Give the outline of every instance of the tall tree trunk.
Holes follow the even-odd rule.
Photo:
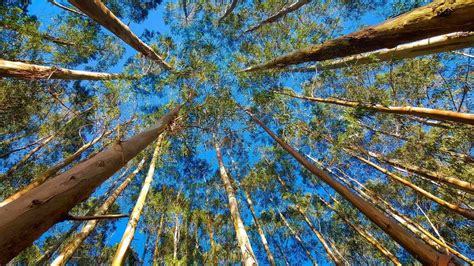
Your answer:
[[[160,242],[162,234],[164,230],[164,228],[166,217],[166,213],[164,210],[161,214],[159,225],[157,229],[155,242],[154,246],[153,259],[153,265],[158,265],[158,259],[160,252]]]
[[[462,190],[470,193],[474,193],[474,184],[454,177],[446,176],[441,173],[427,170],[415,165],[411,165],[407,163],[404,163],[396,159],[392,159],[384,157],[382,154],[370,151],[366,151],[361,148],[353,148],[357,151],[359,151],[375,159],[393,166],[400,168],[409,172],[426,178],[432,180],[436,182],[441,182],[453,188]]]
[[[218,265],[217,250],[216,241],[215,243],[214,234],[214,229],[213,218],[211,214],[209,212],[207,219],[207,229],[210,241],[211,250],[212,262],[213,265]]]
[[[351,222],[348,217],[347,217],[333,206],[323,199],[323,198],[316,194],[317,198],[328,208],[335,212],[344,222],[352,228],[362,237],[371,244],[385,256],[396,265],[402,265],[395,255],[393,254],[386,248],[376,239],[371,235],[369,231],[368,231],[356,224]]]
[[[402,44],[390,49],[383,49],[372,52],[358,54],[340,59],[321,63],[313,66],[290,69],[291,72],[311,72],[328,69],[334,69],[353,66],[403,59],[408,58],[451,51],[471,47],[474,45],[474,32],[455,32],[410,43]]]
[[[456,122],[474,125],[474,114],[456,112],[438,109],[433,109],[420,107],[404,106],[400,107],[396,106],[386,106],[379,104],[371,104],[353,101],[344,100],[333,98],[321,98],[298,95],[294,93],[280,92],[276,92],[279,94],[286,95],[291,97],[314,102],[334,104],[336,105],[355,108],[361,108],[378,112],[409,115],[429,118],[442,121],[447,121]]]
[[[404,179],[399,176],[376,164],[364,158],[354,154],[351,155],[354,157],[384,174],[398,182],[412,189],[418,193],[442,206],[447,208],[469,219],[474,220],[474,212],[460,207],[458,205],[447,202],[444,200],[435,196],[427,191]]]
[[[271,251],[268,244],[264,231],[256,214],[255,209],[254,209],[252,200],[249,194],[245,188],[245,187],[241,186],[241,188],[244,193],[246,200],[248,206],[252,216],[263,246],[264,246],[268,261],[272,266],[276,265],[275,260]]]
[[[319,241],[330,258],[336,265],[343,265],[342,261],[339,259],[333,251],[328,243],[323,236],[321,232],[318,231],[312,222],[306,214],[305,210],[298,204],[297,205],[296,203],[295,208],[299,214],[303,217],[306,223]],[[289,188],[285,181],[278,175],[276,175],[278,181],[286,192],[290,192]]]
[[[297,10],[306,4],[312,1],[310,0],[297,0],[297,1],[282,9],[278,11],[278,12],[271,16],[254,26],[244,32],[245,33],[252,32],[267,24],[269,24],[274,22],[285,16],[289,13],[293,12]]]
[[[230,15],[237,5],[239,1],[240,0],[230,0],[232,1],[231,3],[226,9],[225,13],[219,18],[218,23],[221,23],[226,17]]]
[[[99,0],[69,0],[69,2],[85,14],[110,31],[143,55],[155,61],[166,70],[170,70],[173,68],[165,62],[162,57],[155,52],[151,47],[146,44],[133,33],[128,26],[121,21]]]
[[[132,241],[134,237],[135,231],[143,209],[145,205],[146,199],[151,186],[151,184],[154,178],[155,168],[158,157],[160,153],[160,149],[164,140],[166,133],[162,133],[158,138],[150,163],[149,169],[138,198],[132,212],[128,223],[123,235],[122,239],[119,244],[111,265],[115,265],[119,266],[122,265],[123,261]]]
[[[65,265],[87,237],[92,233],[96,226],[99,220],[92,220],[87,222],[80,232],[73,237],[70,242],[67,243],[59,254],[54,260],[51,265],[54,266]],[[142,159],[135,170],[128,176],[125,180],[109,197],[101,206],[96,212],[95,215],[103,215],[107,213],[107,212],[114,203],[119,196],[128,186],[132,181],[134,177],[138,174],[143,167],[145,160],[146,159]]]
[[[72,70],[58,67],[52,67],[26,63],[11,61],[0,59],[0,77],[11,77],[23,79],[53,79],[76,80],[108,80],[121,79],[125,77],[124,75],[107,73],[76,70]]]
[[[0,203],[0,207],[4,206],[17,199],[29,191],[37,187],[47,181],[51,177],[55,175],[59,171],[70,164],[82,155],[82,153],[102,139],[108,137],[114,130],[109,130],[105,132],[91,141],[87,143],[82,146],[75,152],[71,155],[66,158],[61,162],[49,168],[44,172],[36,178],[29,184],[18,191]]]
[[[283,251],[279,243],[274,238],[270,236],[270,238],[272,238],[275,245],[279,251],[280,255],[283,259],[285,263],[286,266],[290,266],[291,265],[288,260],[287,257],[287,255]]]
[[[397,242],[410,252],[417,259],[424,263],[437,265],[440,261],[448,263],[452,259],[451,256],[441,253],[429,246],[419,239],[414,236],[394,220],[386,216],[374,206],[356,194],[323,171],[309,162],[306,158],[285,142],[274,134],[263,122],[258,119],[249,111],[245,110],[255,122],[261,126],[279,145],[293,156],[299,163],[334,189],[338,193],[350,202],[368,218],[394,239]]]
[[[234,189],[232,186],[231,178],[228,174],[225,168],[220,148],[216,139],[214,143],[218,162],[219,166],[220,176],[224,184],[228,199],[229,203],[229,207],[236,235],[240,249],[242,257],[242,263],[245,265],[256,265],[257,262],[246,231],[240,213]]]
[[[447,245],[411,219],[397,210],[388,202],[366,187],[358,181],[342,171],[343,170],[339,170],[345,177],[341,178],[330,169],[325,167],[318,161],[308,155],[308,157],[338,178],[342,182],[355,191],[366,200],[377,206],[377,207],[385,212],[416,235],[418,236],[431,246],[436,249],[440,250],[444,248],[461,259],[464,260],[470,264],[473,264],[474,262],[451,247]],[[358,185],[359,187],[353,185],[347,180],[350,180]]]
[[[178,246],[180,239],[179,240],[180,230],[180,221],[179,217],[177,213],[175,213],[175,225],[173,237],[173,259],[175,262],[178,258]]]
[[[246,71],[262,70],[277,67],[283,67],[289,65],[313,61],[320,61],[353,55],[385,48],[393,48],[400,44],[407,43],[448,33],[463,31],[472,31],[474,28],[474,22],[471,17],[474,12],[474,3],[470,0],[447,1],[443,0],[437,0],[425,6],[416,9],[394,18],[373,26],[367,27],[363,29],[317,45],[306,47],[276,58],[265,63],[247,68]]]
[[[299,246],[303,249],[307,256],[311,261],[313,265],[317,266],[318,264],[315,258],[313,257],[311,253],[304,244],[303,241],[296,231],[292,228],[284,216],[279,210],[278,213],[281,219],[285,225],[289,230],[296,240]]]
[[[54,133],[53,135],[50,135],[41,142],[41,144],[36,147],[32,149],[26,154],[16,163],[11,167],[9,169],[5,174],[1,175],[0,176],[0,180],[7,178],[9,178],[17,169],[21,167],[35,154],[49,143],[55,137]]]
[[[122,141],[99,153],[90,159],[82,162],[69,170],[51,179],[27,193],[20,198],[3,207],[0,207],[0,257],[0,263],[6,263],[14,257],[22,250],[30,245],[44,232],[52,226],[67,217],[69,211],[80,202],[88,198],[95,189],[151,143],[171,124],[179,112],[181,105],[162,117],[153,127],[126,141]]]
[[[144,246],[144,248],[141,259],[140,260],[141,265],[145,265],[145,261],[146,255],[148,251],[148,247],[151,235],[149,231],[147,234],[147,235]]]

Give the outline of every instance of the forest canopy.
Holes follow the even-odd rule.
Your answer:
[[[23,265],[321,265],[474,265],[474,117],[473,109],[474,64],[474,0],[348,1],[282,0],[182,0],[176,1],[154,0],[66,0],[18,1],[0,0],[0,264]]]

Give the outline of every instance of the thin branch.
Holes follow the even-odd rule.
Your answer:
[[[106,215],[101,215],[83,216],[79,216],[67,215],[65,219],[66,220],[80,221],[95,220],[96,220],[115,219],[129,217],[129,214],[110,214]]]
[[[81,12],[76,10],[63,5],[59,3],[54,0],[49,0],[47,1],[54,5],[64,10],[77,14],[82,16],[87,17],[86,15]]]

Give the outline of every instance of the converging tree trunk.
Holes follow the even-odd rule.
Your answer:
[[[112,265],[116,265],[118,266],[122,265],[123,261],[132,241],[133,240],[136,228],[146,201],[146,199],[154,177],[156,163],[165,137],[165,132],[158,137],[158,138],[150,163],[149,169],[138,198],[136,202],[132,212],[128,223],[118,247],[112,262]]]
[[[230,15],[237,5],[239,1],[240,0],[231,0],[231,1],[230,5],[226,8],[225,13],[219,18],[218,23],[221,23],[226,17]]]
[[[156,237],[154,246],[153,257],[153,265],[158,265],[158,259],[160,252],[160,242],[161,238],[164,228],[166,217],[166,213],[164,210],[161,214],[160,218],[159,225],[157,228]]]
[[[0,263],[6,263],[19,253],[23,249],[31,245],[43,232],[47,231],[50,227],[66,218],[70,209],[89,197],[94,190],[146,147],[162,133],[173,121],[179,112],[181,104],[163,117],[151,128],[125,141],[121,141],[91,158],[78,164],[69,170],[47,181],[11,203],[0,208],[0,259]]]
[[[79,233],[74,236],[64,247],[59,254],[54,260],[51,265],[54,266],[65,265],[73,255],[83,242],[93,231],[97,225],[99,221],[97,220],[91,220],[86,223]],[[146,159],[142,159],[135,169],[123,182],[109,197],[99,208],[95,213],[95,215],[103,215],[107,213],[107,212],[114,203],[119,196],[128,186],[132,181],[136,175],[140,172],[144,165]]]
[[[455,32],[410,43],[402,44],[390,49],[383,49],[372,52],[359,54],[331,61],[327,61],[311,66],[298,68],[288,69],[288,71],[295,72],[311,72],[328,69],[334,69],[353,66],[403,59],[426,55],[451,51],[471,47],[474,45],[474,32]]]
[[[474,28],[474,22],[471,17],[474,12],[474,3],[470,0],[447,1],[443,0],[436,0],[431,3],[374,26],[367,27],[359,31],[316,45],[303,48],[261,64],[249,67],[245,71],[265,70],[270,68],[279,67],[311,61],[320,61],[353,55],[385,48],[393,48],[400,44],[407,43],[448,33],[463,31],[472,31]]]
[[[246,201],[250,211],[259,235],[263,246],[264,246],[268,261],[272,266],[276,265],[275,260],[271,251],[268,244],[264,231],[256,214],[255,209],[254,209],[252,200],[250,197],[250,195],[245,188],[246,187],[240,186],[242,190],[244,193]]]
[[[244,33],[252,32],[267,24],[273,23],[274,22],[280,19],[288,14],[297,10],[303,6],[311,1],[312,0],[297,0],[297,1],[283,8],[273,15],[262,21],[256,25],[245,31]]]
[[[259,125],[284,149],[288,152],[301,164],[307,169],[331,187],[338,193],[350,202],[368,218],[394,239],[397,242],[410,252],[414,257],[424,263],[436,265],[441,261],[448,262],[452,259],[451,256],[441,253],[429,246],[421,240],[413,236],[413,235],[394,220],[386,216],[374,206],[356,194],[310,162],[293,148],[273,133],[263,122],[258,119],[249,111],[245,110],[255,122]]]
[[[217,156],[219,166],[220,176],[224,184],[228,199],[229,203],[229,207],[236,235],[240,249],[242,257],[242,263],[245,265],[256,265],[257,263],[256,258],[254,254],[244,225],[241,217],[234,189],[232,186],[231,178],[226,171],[222,157],[221,151],[216,139],[215,138],[214,144]]]
[[[121,21],[99,0],[69,0],[69,2],[82,12],[110,31],[143,55],[155,61],[165,69],[170,71],[172,67],[164,61],[162,57],[155,52],[151,47],[146,44],[133,33],[128,26]]]
[[[276,92],[279,94],[286,95],[291,97],[314,102],[334,104],[336,105],[355,108],[361,108],[386,113],[409,115],[434,119],[436,120],[456,122],[474,125],[474,114],[465,113],[436,109],[425,108],[421,107],[405,106],[400,107],[398,106],[385,106],[381,104],[371,104],[353,101],[344,100],[333,98],[321,98],[297,95],[293,93],[281,92]]]
[[[98,72],[94,72],[77,70],[73,70],[57,67],[42,66],[40,65],[11,61],[0,59],[0,77],[12,77],[22,79],[36,80],[37,79],[52,79],[75,80],[108,80],[121,79],[127,77],[121,74],[114,74]]]
[[[318,264],[316,260],[303,242],[303,241],[297,232],[293,229],[284,216],[279,210],[278,212],[279,216],[281,220],[282,220],[284,224],[288,229],[295,239],[300,247],[302,248],[307,256],[311,261],[313,265],[317,266]]]

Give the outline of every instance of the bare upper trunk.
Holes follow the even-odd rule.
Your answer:
[[[470,0],[461,0],[453,1],[437,0],[429,4],[374,26],[367,27],[359,31],[319,44],[300,49],[293,52],[276,58],[265,63],[247,68],[246,71],[261,70],[312,61],[320,61],[353,55],[385,48],[393,48],[400,44],[407,43],[427,38],[449,33],[463,31],[472,31],[474,28],[474,21],[471,16],[474,12],[474,2]]]
[[[137,135],[126,141],[121,141],[108,149],[99,153],[90,159],[82,162],[69,170],[51,179],[7,205],[0,208],[0,257],[0,263],[6,263],[19,253],[23,249],[29,246],[43,233],[55,224],[63,220],[71,209],[83,200],[87,199],[96,188],[145,148],[167,128],[177,115],[181,107],[180,105],[159,120],[155,126]]]
[[[412,254],[419,260],[424,263],[433,264],[437,264],[440,260],[447,261],[451,260],[450,256],[439,252],[426,244],[422,241],[414,236],[394,220],[386,216],[374,206],[353,192],[342,184],[314,165],[309,162],[306,158],[285,142],[274,134],[265,124],[254,116],[250,111],[246,110],[253,120],[258,124],[284,149],[292,155],[299,163],[334,189],[338,193],[350,202],[368,218],[378,226]]]
[[[99,0],[69,0],[69,2],[85,14],[110,31],[125,42],[145,56],[155,61],[167,70],[172,70],[171,66],[166,63],[153,49],[146,44],[133,33],[128,26],[121,21]]]
[[[92,233],[96,226],[99,221],[97,220],[92,220],[87,222],[80,232],[73,237],[70,242],[67,243],[58,255],[51,264],[52,266],[65,265],[87,237]],[[95,213],[95,215],[102,215],[107,213],[107,212],[114,203],[121,193],[126,189],[133,179],[143,167],[146,159],[142,159],[135,170],[128,176],[125,180],[109,197],[99,208]]]

